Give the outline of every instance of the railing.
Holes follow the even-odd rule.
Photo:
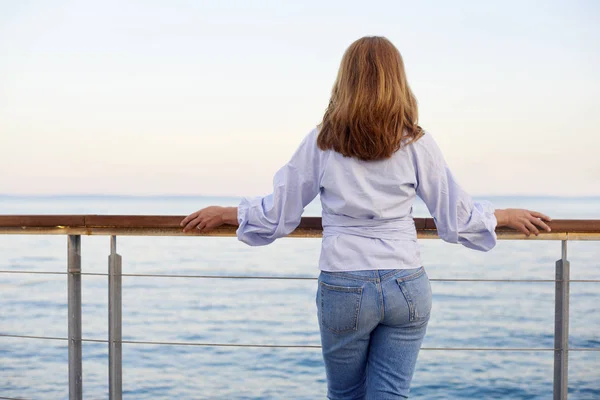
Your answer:
[[[193,346],[321,348],[316,345],[289,345],[132,341],[122,341],[121,278],[127,276],[175,277],[213,279],[317,279],[313,278],[254,276],[135,274],[123,274],[121,268],[122,260],[117,251],[116,235],[141,236],[235,236],[235,226],[223,226],[207,233],[193,232],[183,233],[179,225],[184,216],[112,216],[90,215],[12,215],[0,217],[0,234],[68,235],[68,257],[67,272],[0,270],[2,274],[55,274],[68,275],[68,337],[29,336],[5,333],[0,333],[0,337],[11,338],[24,338],[68,341],[69,365],[69,399],[82,399],[82,342],[107,342],[109,349],[109,398],[113,400],[122,399],[122,344],[189,345]],[[422,348],[422,350],[503,351],[554,351],[554,370],[553,387],[554,399],[567,399],[568,385],[568,351],[600,351],[600,348],[569,348],[569,282],[600,282],[600,280],[570,280],[570,264],[567,258],[567,241],[572,240],[600,240],[600,220],[554,220],[549,224],[553,232],[528,237],[511,229],[498,228],[497,232],[498,238],[504,240],[562,240],[562,255],[555,265],[556,275],[555,280],[481,279],[431,279],[431,281],[534,282],[555,282],[555,327],[553,348]],[[108,340],[95,340],[82,338],[81,275],[103,275],[108,277],[109,303]],[[107,274],[97,273],[86,273],[81,271],[81,235],[110,235],[110,251]],[[322,235],[321,218],[305,217],[298,228],[289,236],[294,237],[318,237]],[[415,218],[418,238],[437,238],[435,225],[432,219]]]

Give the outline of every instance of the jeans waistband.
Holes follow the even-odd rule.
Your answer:
[[[360,281],[375,282],[379,281],[382,282],[391,278],[392,278],[401,273],[403,278],[420,272],[425,267],[418,267],[420,268],[402,269],[392,269],[370,270],[348,271],[339,272],[321,271],[322,274],[351,279]]]

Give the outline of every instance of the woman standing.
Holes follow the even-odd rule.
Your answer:
[[[551,230],[544,222],[551,219],[540,213],[519,209],[497,210],[488,202],[476,202],[458,185],[432,136],[417,124],[417,102],[408,85],[401,56],[393,44],[383,37],[364,37],[353,43],[344,54],[328,107],[321,124],[307,135],[289,161],[274,177],[273,193],[264,197],[244,198],[238,207],[211,206],[189,215],[181,223],[185,232],[196,228],[204,232],[223,224],[238,225],[238,239],[252,246],[265,245],[289,234],[299,225],[304,208],[320,193],[323,233],[317,296],[318,317],[330,399],[396,399],[407,398],[419,351],[430,316],[431,292],[429,280],[421,263],[412,209],[416,195],[423,200],[435,221],[439,236],[445,241],[484,251],[490,250],[496,243],[495,227],[509,226],[528,235]]]

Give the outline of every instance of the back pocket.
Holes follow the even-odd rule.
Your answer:
[[[432,304],[432,296],[430,283],[423,267],[421,270],[414,274],[409,276],[397,279],[397,282],[405,298],[409,308],[409,322],[429,320]]]
[[[357,330],[358,326],[358,319],[362,295],[362,287],[347,287],[330,285],[320,281],[320,298],[321,302],[320,307],[320,319],[322,326],[334,333],[341,334]]]

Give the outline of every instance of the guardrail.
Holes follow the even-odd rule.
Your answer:
[[[2,332],[0,338],[23,338],[68,341],[69,365],[69,396],[71,400],[82,399],[82,342],[96,342],[107,343],[109,348],[109,399],[116,400],[122,399],[122,344],[141,344],[228,347],[315,348],[321,348],[317,345],[285,345],[140,341],[122,341],[122,296],[121,276],[170,277],[209,279],[270,279],[313,280],[317,278],[255,276],[136,274],[122,274],[122,257],[117,252],[117,236],[235,236],[235,226],[223,226],[206,233],[195,232],[183,233],[179,224],[184,216],[68,215],[0,215],[0,234],[67,235],[68,259],[66,272],[0,270],[4,274],[49,274],[68,275],[68,337],[27,336]],[[554,280],[482,279],[430,279],[431,281],[472,282],[555,282],[555,325],[554,348],[421,348],[426,351],[554,351],[554,371],[553,386],[554,400],[567,399],[568,387],[568,351],[600,351],[600,348],[568,348],[569,326],[569,283],[574,282],[600,282],[600,280],[570,280],[570,264],[567,258],[567,244],[569,240],[600,240],[600,220],[555,220],[549,223],[552,232],[529,237],[508,228],[498,228],[497,235],[499,240],[560,240],[562,244],[561,258],[555,263],[556,276]],[[81,278],[84,274],[108,276],[109,303],[108,340],[95,340],[82,338]],[[107,274],[97,273],[86,273],[81,271],[81,235],[110,235],[110,251]],[[289,236],[311,238],[322,236],[321,217],[303,217],[299,227]],[[433,220],[429,218],[416,218],[417,237],[434,239],[438,236]]]

